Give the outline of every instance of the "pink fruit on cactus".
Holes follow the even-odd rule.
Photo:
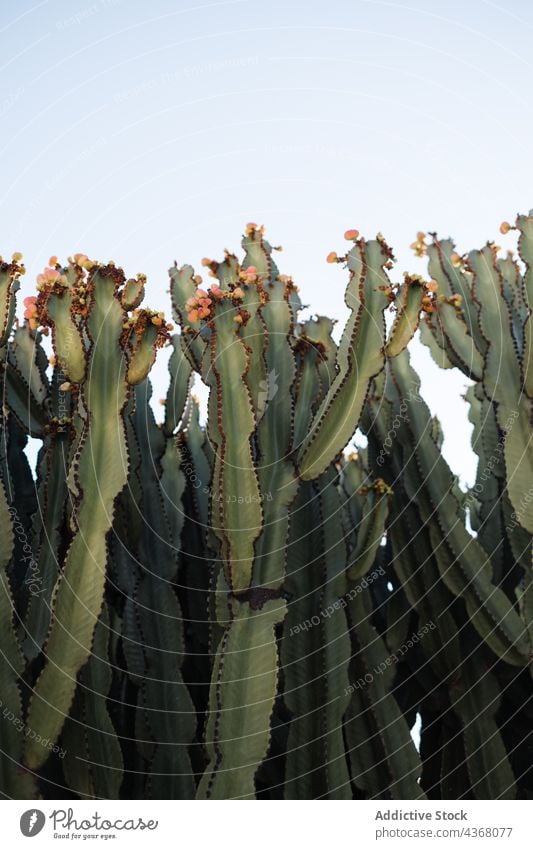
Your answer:
[[[359,231],[356,229],[348,229],[344,234],[344,238],[349,241],[356,241],[359,236]]]
[[[32,330],[35,330],[37,327],[37,317],[36,319],[37,309],[36,303],[37,299],[36,296],[29,296],[24,299],[23,303],[25,308],[24,313],[24,318],[28,320],[29,325]]]

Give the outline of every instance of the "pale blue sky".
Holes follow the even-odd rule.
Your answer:
[[[235,0],[228,2],[92,0],[1,3],[2,234],[1,253],[24,252],[30,285],[51,253],[63,256],[81,251],[101,260],[114,259],[129,273],[148,273],[148,303],[166,306],[167,269],[173,260],[198,264],[203,255],[220,257],[225,246],[236,250],[245,221],[265,222],[269,239],[284,246],[281,268],[295,277],[313,310],[344,318],[342,269],[324,263],[328,250],[344,250],[342,233],[353,226],[369,237],[381,230],[398,255],[397,279],[405,268],[423,272],[424,262],[414,258],[408,247],[418,228],[455,236],[461,251],[493,238],[510,247],[513,239],[497,235],[499,222],[533,206],[531,173],[533,5],[525,0],[501,3],[451,0],[294,2]],[[468,451],[467,407],[457,398],[465,379],[431,369],[425,351],[415,353],[426,397],[444,423],[446,453],[455,470],[472,479],[473,464]]]

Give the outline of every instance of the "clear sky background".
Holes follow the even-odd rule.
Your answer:
[[[51,253],[63,257],[80,251],[102,261],[113,258],[129,274],[148,273],[147,304],[167,308],[167,267],[175,260],[198,265],[203,255],[221,258],[224,247],[237,250],[245,222],[265,223],[267,238],[285,248],[279,259],[283,272],[292,274],[313,311],[344,319],[345,273],[324,261],[329,250],[344,251],[343,230],[353,226],[369,237],[382,230],[399,259],[394,276],[399,280],[404,269],[424,273],[425,261],[415,258],[408,247],[419,229],[455,237],[460,253],[492,239],[507,249],[514,239],[498,235],[499,222],[533,206],[531,163],[533,131],[532,69],[533,5],[529,0],[446,0],[413,0],[409,3],[375,0],[195,2],[191,0],[43,0],[4,0],[0,6],[1,72],[1,254],[22,250],[28,268],[25,295]],[[472,482],[474,469],[466,405],[460,398],[466,379],[433,367],[425,349],[414,346],[414,360],[422,376],[423,394],[444,425],[446,458],[464,481]],[[160,366],[155,383],[164,380]]]

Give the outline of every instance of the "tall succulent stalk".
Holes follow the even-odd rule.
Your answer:
[[[326,584],[325,604],[343,592],[346,552],[331,546],[340,524],[341,501],[330,501],[336,488],[335,464],[345,444],[355,432],[371,379],[383,369],[386,356],[385,310],[394,300],[399,310],[387,345],[401,350],[416,329],[424,284],[413,277],[396,297],[386,272],[393,256],[382,237],[367,243],[353,234],[353,246],[345,259],[350,275],[345,301],[351,313],[339,346],[333,343],[327,318],[298,325],[299,294],[291,278],[280,275],[262,229],[250,224],[242,241],[244,260],[228,254],[222,262],[203,261],[217,284],[206,290],[190,266],[170,270],[176,321],[181,323],[184,352],[210,388],[207,434],[214,451],[210,518],[217,538],[221,568],[216,586],[218,623],[221,627],[212,676],[206,743],[209,762],[199,786],[200,798],[254,797],[256,771],[267,756],[282,674],[289,683],[285,706],[296,713],[320,683],[294,695],[290,684],[295,667],[305,668],[286,636],[282,650],[288,669],[280,668],[278,635],[291,604],[296,611],[299,592],[309,593],[311,605],[321,601],[311,589]],[[301,642],[300,653],[310,652],[309,674],[332,663],[331,644],[341,653],[325,691],[327,709],[325,751],[334,752],[334,774],[326,780],[326,794],[343,798],[352,795],[341,722],[350,700],[338,690],[346,690],[350,650],[347,620],[339,615],[330,627]],[[300,562],[300,534],[290,543],[289,532],[293,512],[308,515],[307,501],[319,499],[320,549],[324,551],[324,573],[315,562],[308,565],[317,576],[302,574],[303,588],[292,580],[293,561]],[[308,492],[306,501],[292,509],[300,480],[318,480]],[[311,758],[315,726],[311,720],[300,725]],[[295,775],[286,785],[289,796],[300,767],[287,753],[287,766]],[[330,510],[336,518],[325,520]]]

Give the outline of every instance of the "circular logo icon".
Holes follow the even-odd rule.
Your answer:
[[[44,826],[46,819],[45,815],[41,810],[35,809],[30,809],[23,813],[20,819],[20,829],[23,835],[27,837],[33,837],[40,833]]]

